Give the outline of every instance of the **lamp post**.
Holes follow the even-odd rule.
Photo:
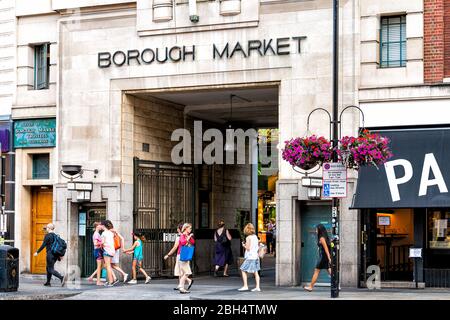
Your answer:
[[[338,146],[339,125],[338,112],[338,77],[339,55],[339,0],[333,0],[333,91],[332,114],[332,143],[333,149],[332,162],[338,162],[338,156],[336,150]],[[339,198],[332,198],[332,234],[333,238],[331,244],[331,298],[339,298],[339,218]]]

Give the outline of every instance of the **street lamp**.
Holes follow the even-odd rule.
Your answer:
[[[75,179],[82,177],[82,176],[85,171],[89,171],[94,173],[94,178],[96,178],[96,176],[99,172],[99,170],[97,169],[83,169],[81,165],[62,165],[61,167],[60,174],[64,177],[72,181]]]
[[[333,92],[332,115],[332,143],[333,149],[332,162],[338,162],[338,156],[337,154],[339,122],[338,115],[338,77],[339,55],[339,0],[333,0]],[[339,298],[339,272],[338,268],[339,254],[339,198],[332,198],[332,236],[331,249],[332,253],[331,272],[331,298]]]

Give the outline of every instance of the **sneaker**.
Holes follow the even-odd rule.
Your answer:
[[[126,274],[125,273],[123,282],[126,283],[128,278],[128,274]]]
[[[146,278],[145,284],[148,284],[150,282],[151,278],[152,277],[147,277],[149,278]]]
[[[119,282],[119,280],[117,279],[113,281],[115,282],[112,283],[112,287],[113,286]]]
[[[51,284],[46,282],[45,284],[44,282],[44,286],[51,287]]]
[[[113,284],[112,284],[108,282],[107,282],[103,285],[106,287],[113,287]]]
[[[137,280],[135,279],[133,279],[129,281],[128,280],[128,284],[137,284]]]
[[[239,289],[237,290],[239,291],[248,291],[249,290],[248,287],[243,287]]]
[[[262,290],[259,288],[255,288],[250,291],[254,292],[259,292]]]

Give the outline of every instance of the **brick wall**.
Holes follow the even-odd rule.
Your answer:
[[[444,0],[444,76],[445,78],[450,77],[450,0]]]
[[[424,83],[437,83],[442,82],[444,75],[444,5],[448,6],[448,0],[424,0]]]

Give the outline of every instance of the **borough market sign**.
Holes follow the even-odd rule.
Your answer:
[[[108,68],[113,65],[119,67],[126,65],[128,66],[132,63],[139,65],[149,65],[154,63],[178,62],[187,60],[196,61],[196,46],[181,46],[176,46],[160,48],[148,48],[141,50],[136,49],[123,51],[119,50],[114,52],[98,52],[98,68]],[[230,59],[237,56],[244,58],[251,57],[253,54],[261,56],[276,55],[278,56],[289,55],[294,52],[300,54],[303,40],[305,40],[307,36],[299,36],[295,37],[288,37],[272,39],[256,40],[249,40],[244,43],[238,42],[221,45],[212,44],[211,51],[213,60],[220,59]]]

